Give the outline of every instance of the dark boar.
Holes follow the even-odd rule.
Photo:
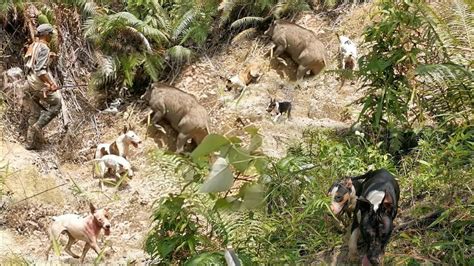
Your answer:
[[[313,32],[298,25],[288,22],[279,20],[281,21],[275,21],[265,33],[266,35],[270,36],[273,42],[276,46],[276,49],[274,53],[276,57],[280,56],[283,52],[287,52],[298,65],[297,74],[297,79],[301,79],[309,69],[315,75],[321,72],[326,65],[326,53],[324,45],[319,41]]]
[[[173,129],[178,132],[176,153],[182,153],[187,140],[191,138],[196,145],[200,144],[204,137],[208,135],[208,114],[206,110],[197,100],[194,96],[176,88],[160,83],[154,83],[142,97],[147,101],[152,110],[152,122],[155,127],[165,133],[164,129],[157,123],[164,119],[169,122]]]

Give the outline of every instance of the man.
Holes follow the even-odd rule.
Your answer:
[[[53,32],[53,27],[49,24],[40,24],[37,29],[37,38],[33,44],[29,46],[28,50],[25,56],[27,60],[26,66],[28,87],[25,93],[29,103],[30,111],[28,121],[27,142],[26,149],[31,150],[38,149],[38,144],[36,140],[38,136],[42,134],[42,130],[52,119],[58,115],[61,109],[61,97],[56,83],[49,69],[49,58],[54,54],[50,52],[48,45],[52,38]],[[45,102],[48,106],[43,105]]]

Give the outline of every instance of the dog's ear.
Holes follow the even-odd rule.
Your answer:
[[[350,177],[349,178],[345,178],[344,182],[344,186],[348,189],[351,189],[353,185],[352,180]]]
[[[127,133],[128,130],[127,125],[124,125],[123,132],[124,134]]]
[[[134,127],[130,125],[130,122],[128,125],[128,129],[132,131],[134,130]]]
[[[90,202],[89,205],[91,213],[94,214],[96,210],[95,206],[91,203],[93,202]]]
[[[371,212],[372,208],[372,203],[366,199],[362,197],[360,197],[357,199],[357,203],[359,207],[359,209],[363,212]]]
[[[387,190],[385,190],[385,194],[384,198],[382,202],[383,204],[383,208],[387,213],[391,213],[393,209],[394,203],[393,199],[390,193],[389,194]]]

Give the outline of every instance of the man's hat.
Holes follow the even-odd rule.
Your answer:
[[[37,34],[38,36],[42,36],[46,35],[51,34],[53,33],[53,29],[52,25],[48,24],[42,24],[37,27]]]

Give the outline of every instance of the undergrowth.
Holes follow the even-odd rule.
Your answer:
[[[194,173],[186,179],[182,192],[165,198],[157,203],[153,216],[156,223],[150,233],[145,246],[148,253],[154,258],[166,263],[191,262],[197,260],[217,263],[222,262],[224,249],[231,246],[245,264],[269,264],[322,262],[326,258],[322,254],[344,244],[341,229],[328,209],[329,199],[325,194],[332,183],[341,177],[359,175],[371,169],[385,168],[396,175],[401,185],[401,211],[397,223],[402,224],[411,220],[417,221],[402,231],[396,231],[386,253],[386,262],[428,262],[465,264],[469,262],[473,238],[467,233],[472,231],[473,212],[472,207],[472,158],[468,151],[472,149],[472,141],[467,138],[469,127],[442,134],[427,129],[421,137],[419,146],[404,157],[398,167],[392,156],[383,150],[382,143],[372,145],[360,134],[339,134],[330,130],[306,130],[301,141],[288,149],[288,154],[280,160],[267,158],[267,167],[253,178],[245,178],[234,172],[232,188],[221,192],[203,193],[202,188],[209,170],[182,158],[175,160],[173,155],[163,155],[154,159],[179,162],[176,169],[182,169],[183,165]],[[243,194],[252,192],[256,204],[248,208],[238,198]],[[427,222],[419,217],[438,209],[442,214]],[[243,173],[255,171],[251,167]],[[249,191],[244,189],[250,186],[255,188]]]

